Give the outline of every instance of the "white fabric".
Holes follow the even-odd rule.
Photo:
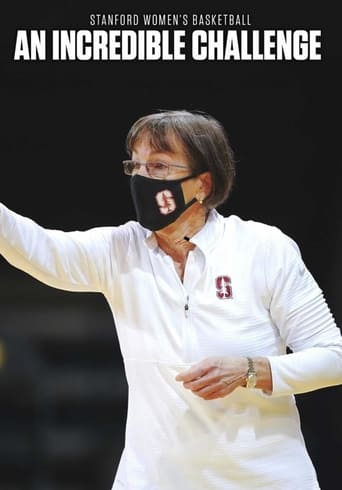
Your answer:
[[[65,232],[45,229],[0,205],[0,251],[10,263],[49,285],[66,290],[102,292],[111,306],[124,360],[129,389],[126,441],[113,490],[246,490],[257,489],[292,490],[311,490],[319,488],[314,468],[307,453],[301,432],[294,394],[342,383],[342,346],[341,335],[324,300],[320,289],[305,266],[295,243],[277,228],[232,216],[224,218],[212,210],[205,226],[192,240],[197,246],[188,256],[183,284],[179,279],[171,259],[159,249],[153,235],[134,221],[118,227],[104,227],[82,232]],[[270,396],[259,390],[238,389],[223,399],[206,401],[194,395],[174,379],[177,374],[193,364],[209,356],[248,356],[268,356],[272,366],[273,392]],[[221,300],[222,292],[228,296],[227,277],[231,280],[232,296]],[[287,345],[293,350],[293,354],[286,354]]]

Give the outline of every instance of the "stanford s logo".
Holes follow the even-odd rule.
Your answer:
[[[232,294],[231,279],[229,276],[220,276],[215,279],[216,289],[216,296],[220,299],[228,299],[232,298]]]
[[[175,211],[176,207],[176,205],[174,197],[171,191],[167,189],[162,191],[161,191],[156,194],[155,198],[159,208],[160,213],[164,215],[170,214],[171,212]]]

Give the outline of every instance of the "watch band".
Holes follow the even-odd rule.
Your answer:
[[[248,363],[248,368],[246,378],[246,388],[250,389],[254,389],[256,387],[257,381],[257,373],[255,369],[255,367],[253,359],[249,357],[247,357]]]

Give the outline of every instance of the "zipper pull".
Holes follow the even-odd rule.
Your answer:
[[[185,316],[188,317],[189,307],[189,296],[187,296],[186,300],[186,304],[184,306]]]

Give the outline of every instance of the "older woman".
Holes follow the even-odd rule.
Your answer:
[[[123,162],[125,173],[130,176],[131,190],[138,220],[118,227],[104,227],[81,232],[47,230],[1,206],[0,211],[0,251],[9,262],[51,286],[72,291],[95,291],[103,293],[112,310],[124,360],[129,389],[126,442],[112,490],[250,490],[254,488],[281,490],[311,490],[320,488],[303,440],[294,394],[342,383],[342,339],[320,289],[303,262],[296,244],[276,227],[241,219],[234,215],[224,218],[214,209],[228,198],[234,178],[233,154],[222,125],[208,114],[183,111],[168,111],[145,116],[134,123],[126,139],[130,159]]]

